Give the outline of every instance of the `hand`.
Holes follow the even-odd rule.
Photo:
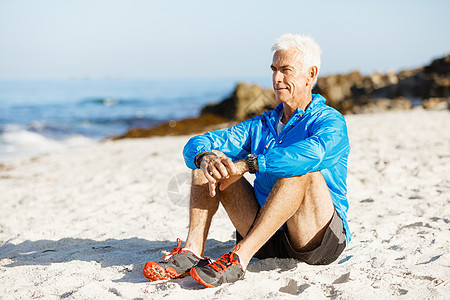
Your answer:
[[[234,163],[223,153],[221,151],[213,150],[214,155],[205,155],[202,159],[200,163],[200,168],[203,172],[205,176],[208,181],[210,196],[213,197],[216,195],[216,188],[219,181],[227,180],[229,178],[234,177],[238,175],[238,169]],[[220,190],[225,190],[222,187],[223,183],[220,186]],[[231,184],[231,183],[225,185],[225,188]],[[232,181],[234,182],[241,177],[239,176],[236,180]]]
[[[227,178],[226,178],[221,182],[219,186],[219,190],[222,191],[229,187],[231,185],[239,180],[245,173],[249,171],[247,163],[245,160],[241,160],[234,163],[235,167],[236,167],[237,171],[236,173],[232,174]]]

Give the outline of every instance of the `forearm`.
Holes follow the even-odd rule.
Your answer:
[[[235,164],[239,170],[240,170],[242,174],[246,174],[244,173],[249,172],[249,167],[247,162],[246,159],[242,159],[240,160],[235,162]],[[255,165],[255,169],[258,173],[259,170],[258,165],[258,161],[256,158]]]
[[[243,175],[244,174],[249,171],[249,168],[247,163],[245,159],[241,159],[241,160],[235,162],[236,167],[239,171],[239,173]]]

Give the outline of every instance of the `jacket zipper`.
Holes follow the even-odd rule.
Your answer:
[[[285,136],[287,135],[288,131],[290,131],[293,127],[295,122],[296,122],[300,119],[301,119],[303,115],[298,115],[300,116],[297,116],[295,121],[294,121],[290,124],[289,128],[286,129],[282,137],[283,138],[279,138],[278,144],[281,144],[282,143]]]
[[[301,115],[296,116],[296,120],[290,123],[289,128],[285,128],[284,131],[285,131],[282,137],[283,138],[280,138],[281,136],[277,136],[277,135],[276,132],[271,123],[269,120],[265,119],[266,123],[269,127],[270,130],[274,136],[276,136],[278,137],[276,138],[271,138],[268,142],[265,147],[266,150],[269,149],[271,143],[274,141],[279,144],[281,144],[283,141],[284,136],[285,137],[289,130],[291,130],[294,125],[295,121],[296,122],[303,117],[304,114],[299,114]]]

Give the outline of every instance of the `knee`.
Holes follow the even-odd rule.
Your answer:
[[[192,185],[194,185],[199,186],[204,185],[208,183],[208,181],[205,176],[203,172],[199,169],[196,169],[192,171]]]
[[[302,175],[295,176],[283,178],[279,178],[277,182],[284,183],[290,183],[290,184],[294,182],[304,182],[302,183],[309,182],[313,182],[317,180],[323,180],[323,177],[320,171],[314,171],[316,172],[312,172]]]
[[[282,178],[278,178],[277,183],[283,185],[283,184],[287,184],[289,185],[303,183],[309,180],[310,180],[310,174],[312,173],[307,173],[309,174],[295,176]]]

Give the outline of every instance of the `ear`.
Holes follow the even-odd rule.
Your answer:
[[[308,72],[308,78],[307,85],[312,85],[314,81],[318,74],[318,70],[317,66],[314,66],[310,68]]]

